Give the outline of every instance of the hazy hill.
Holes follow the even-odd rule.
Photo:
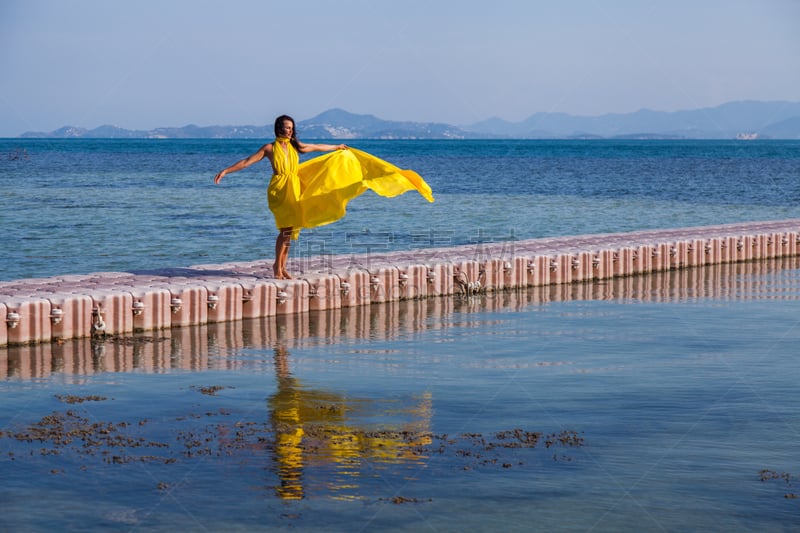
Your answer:
[[[800,139],[800,102],[773,102],[744,101],[727,103],[716,107],[670,112],[655,111],[646,109],[624,114],[608,114],[596,116],[580,116],[563,113],[536,113],[519,123],[492,118],[471,125],[457,126],[440,123],[393,121],[384,120],[369,114],[353,114],[341,109],[332,109],[297,124],[301,139],[445,139],[490,138],[658,138],[728,139],[745,134],[752,137],[783,139]],[[52,132],[27,132],[20,137],[31,138],[249,138],[269,139],[274,136],[272,123],[260,126],[202,126],[162,127],[147,131],[129,130],[107,124],[91,130],[67,125]]]
[[[800,131],[800,116],[797,116],[771,124],[763,129],[762,132],[765,137],[779,139],[796,139],[800,138],[798,134]]]
[[[457,127],[440,123],[432,123],[389,121],[380,119],[372,115],[359,115],[350,113],[341,109],[333,109],[322,113],[311,119],[298,122],[297,127],[303,138],[313,138],[324,139],[328,138],[349,139],[365,138],[382,139],[424,138],[433,139],[457,139],[482,136],[478,133],[471,133]]]
[[[755,133],[766,137],[800,139],[800,127],[796,121],[800,116],[800,102],[760,102],[746,101],[729,103],[714,107],[687,111],[663,112],[645,109],[625,114],[608,114],[597,116],[577,116],[561,113],[537,113],[520,122],[510,122],[494,118],[474,124],[465,128],[470,131],[507,137],[533,138],[548,137],[572,137],[595,136],[606,137],[655,136],[686,138],[734,138],[741,133]]]

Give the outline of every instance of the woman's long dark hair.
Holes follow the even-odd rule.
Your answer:
[[[294,119],[287,115],[281,115],[275,119],[274,127],[274,131],[276,138],[282,136],[283,136],[283,122],[286,120],[291,121],[293,129],[291,139],[290,137],[290,142],[295,149],[299,151],[299,142],[297,139],[296,125]]]

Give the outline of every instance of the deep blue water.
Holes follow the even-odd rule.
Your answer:
[[[351,202],[346,219],[305,233],[291,251],[296,255],[361,252],[367,248],[389,250],[505,240],[800,217],[800,141],[594,141],[354,141],[352,145],[421,174],[432,187],[437,202],[430,204],[414,193],[388,200],[368,192]],[[190,266],[196,264],[254,260],[272,257],[276,230],[264,194],[270,174],[267,162],[227,177],[219,187],[212,184],[214,173],[258,149],[260,141],[202,140],[13,140],[0,140],[0,249],[0,279],[47,277],[59,274]]]

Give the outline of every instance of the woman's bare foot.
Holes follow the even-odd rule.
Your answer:
[[[282,271],[283,279],[294,279],[292,275],[290,275],[284,268]]]
[[[280,268],[278,264],[277,263],[273,265],[273,273],[275,278],[278,279],[286,279],[284,273],[284,271]]]

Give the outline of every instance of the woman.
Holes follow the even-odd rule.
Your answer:
[[[301,228],[310,228],[334,222],[344,216],[348,202],[369,188],[381,196],[392,197],[415,189],[430,202],[434,201],[430,188],[417,173],[399,168],[370,154],[339,144],[306,144],[297,140],[294,120],[285,114],[275,120],[275,141],[263,146],[255,153],[216,174],[214,182],[218,185],[225,175],[245,168],[267,157],[274,171],[268,189],[268,202],[279,230],[275,248],[274,276],[279,279],[292,279],[286,268],[291,239],[297,239]],[[334,152],[299,164],[299,154],[315,151]]]
[[[286,262],[288,258],[291,240],[295,230],[294,215],[289,197],[298,197],[300,192],[297,182],[298,153],[339,150],[348,148],[343,144],[338,145],[320,144],[307,144],[299,142],[296,137],[294,120],[285,114],[276,119],[274,129],[276,138],[274,142],[264,145],[255,153],[223,170],[216,175],[214,182],[218,185],[225,175],[241,170],[267,157],[272,166],[273,174],[268,191],[269,206],[275,216],[279,232],[276,242],[275,251],[276,256],[273,271],[277,279],[292,279],[286,269]]]

